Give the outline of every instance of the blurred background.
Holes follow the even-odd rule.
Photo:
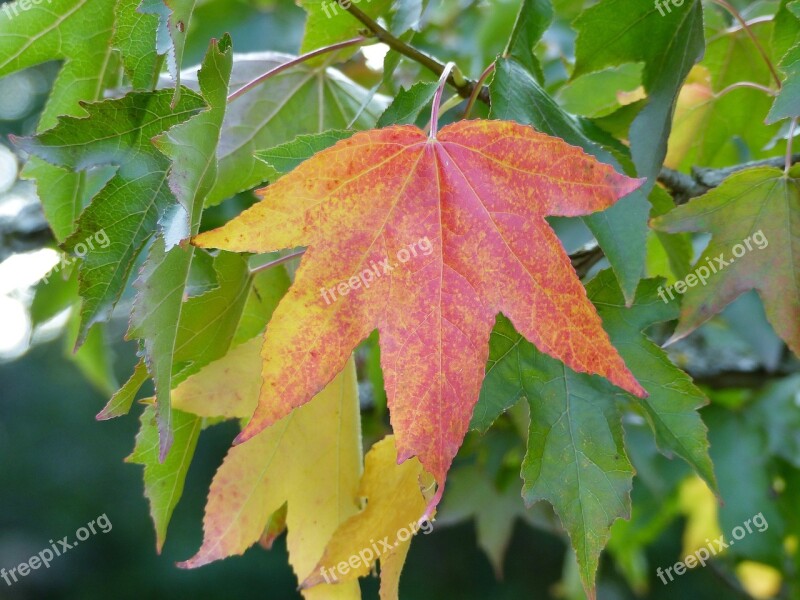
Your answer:
[[[142,492],[142,467],[122,462],[132,452],[141,406],[129,417],[98,423],[95,416],[136,365],[135,344],[123,342],[131,298],[124,298],[109,325],[93,335],[78,354],[73,354],[75,315],[61,301],[74,292],[74,276],[57,278],[43,295],[41,279],[61,260],[32,184],[18,177],[26,158],[13,147],[7,136],[31,134],[60,65],[51,63],[0,79],[0,568],[9,569],[105,513],[113,526],[9,587],[0,579],[0,599],[213,598],[300,599],[281,537],[269,552],[255,546],[245,554],[189,572],[173,565],[192,556],[201,544],[203,510],[210,481],[237,431],[232,422],[204,430],[162,554],[158,556],[147,504]],[[701,412],[710,430],[713,458],[725,503],[722,507],[683,463],[660,457],[644,424],[632,418],[626,424],[627,443],[638,474],[634,484],[632,521],[617,523],[598,578],[600,600],[634,599],[800,598],[797,581],[800,487],[800,367],[768,326],[758,297],[749,293],[670,353],[674,361],[694,375],[713,402]],[[402,599],[453,599],[584,598],[569,545],[544,506],[525,512],[519,498],[518,466],[525,444],[509,417],[482,438],[471,433],[457,460],[465,483],[448,490],[433,533],[415,538],[401,581]],[[516,0],[432,0],[414,44],[456,62],[474,78],[506,44],[519,4]],[[192,20],[184,67],[199,62],[210,38],[231,32],[236,52],[268,50],[297,53],[305,16],[290,0],[208,0],[199,2]],[[540,47],[551,92],[572,112],[598,119],[620,107],[619,91],[635,92],[640,84],[640,69],[633,64],[566,84],[575,32],[568,26],[584,2],[565,0],[556,3],[559,16]],[[759,512],[770,522],[766,532],[751,534],[709,567],[693,569],[665,587],[656,576],[656,567],[666,567]],[[384,48],[376,44],[340,67],[349,76],[369,89],[380,81]],[[365,377],[365,437],[385,429],[386,415]],[[776,127],[767,143],[754,148],[741,138],[736,146],[739,160],[781,153],[781,133]],[[590,234],[574,220],[553,222],[569,251],[587,242]],[[226,219],[254,200],[243,194],[214,209],[208,219]],[[431,76],[404,62],[393,85],[408,84]],[[753,19],[775,10],[778,2],[738,3]],[[377,578],[363,580],[364,598],[377,598]],[[711,17],[709,26],[725,26],[720,17]],[[371,369],[362,352],[361,372]]]

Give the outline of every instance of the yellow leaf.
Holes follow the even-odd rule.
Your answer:
[[[417,523],[425,512],[427,500],[423,490],[433,490],[433,480],[415,457],[398,465],[394,436],[388,436],[372,447],[365,459],[365,473],[359,489],[359,495],[367,499],[366,508],[342,524],[334,534],[317,565],[303,583],[302,588],[310,588],[324,582],[348,582],[368,574],[375,561],[380,559],[387,578],[382,584],[382,599],[395,598],[397,585],[411,536],[421,528],[427,533],[432,527],[430,522]]]
[[[668,150],[664,162],[665,167],[677,169],[694,144],[696,144],[698,133],[702,131],[709,113],[713,107],[714,94],[711,84],[710,73],[704,67],[694,66],[679,94],[673,119],[673,125],[668,144]]]
[[[259,336],[237,346],[232,349],[223,357],[209,364],[197,373],[187,378],[172,391],[172,405],[173,409],[189,412],[202,417],[211,418],[216,417],[239,418],[249,417],[256,407],[261,383],[260,373],[262,361],[258,353],[264,340]]]
[[[750,561],[742,561],[736,568],[736,573],[744,588],[752,597],[760,600],[764,600],[775,597],[780,592],[782,581],[781,573],[776,569],[766,564]]]
[[[357,496],[362,454],[359,407],[354,363],[351,357],[342,372],[307,404],[299,408],[245,443],[232,447],[213,479],[204,519],[204,542],[196,556],[178,565],[184,568],[193,568],[233,555],[240,554],[261,539],[273,515],[286,503],[287,543],[290,563],[301,581],[308,576],[340,523],[358,512]],[[220,362],[208,366],[209,372],[220,374],[231,386],[246,390],[246,397],[240,399],[232,388],[227,396],[220,394],[226,387],[221,385],[214,397],[220,401],[256,405],[260,381],[258,344],[244,344],[255,358],[255,366],[238,372],[221,370]],[[348,600],[361,598],[357,581],[336,585],[325,585],[303,592],[306,600]],[[225,414],[228,409],[216,407],[205,398],[199,405],[216,414]],[[238,358],[249,364],[251,356],[243,350]]]
[[[707,548],[710,540],[714,540],[723,535],[719,524],[717,499],[704,481],[696,476],[692,476],[682,483],[680,490],[680,506],[687,519],[683,537],[683,555],[687,556],[702,548]]]
[[[399,581],[410,546],[410,540],[403,543],[392,551],[386,554],[381,557],[381,565],[380,600],[399,600]]]

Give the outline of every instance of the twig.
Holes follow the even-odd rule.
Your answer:
[[[477,81],[473,92],[470,96],[466,107],[464,113],[463,119],[468,119],[477,98],[477,92],[483,89],[483,84],[495,68],[495,60],[486,67],[486,68],[482,73]]]
[[[685,202],[689,199],[703,194],[710,189],[718,186],[727,178],[737,172],[757,167],[770,166],[784,169],[788,165],[800,163],[800,153],[792,155],[789,146],[786,156],[777,157],[744,163],[725,168],[713,168],[693,167],[691,175],[663,167],[659,174],[658,179],[672,194],[679,204]]]
[[[691,198],[701,195],[708,191],[709,187],[700,183],[692,176],[669,168],[663,167],[658,176],[658,181],[664,185],[675,197],[676,203],[681,204],[686,202]]]
[[[774,65],[758,39],[748,24],[736,8],[726,0],[711,0],[726,9],[741,25],[757,49],[770,71],[779,89],[782,85],[781,79]]]
[[[441,76],[445,68],[444,64],[397,38],[352,3],[345,9],[357,19],[379,40],[394,50],[427,68],[435,74]],[[472,95],[477,83],[466,78],[456,68],[447,79],[448,84],[454,87],[463,98],[468,98]],[[478,98],[487,105],[491,104],[488,88],[481,87],[478,93]]]
[[[295,66],[317,56],[351,46],[361,44],[369,38],[362,36],[354,38],[317,49],[297,57],[272,69],[249,82],[235,92],[228,96],[227,101],[229,103],[250,90],[272,77],[285,70]]]
[[[589,272],[604,256],[604,252],[598,245],[588,250],[581,250],[569,255],[573,267],[580,278],[584,278]]]
[[[690,369],[686,369],[691,376],[695,383],[701,384],[713,389],[745,388],[755,390],[760,389],[776,379],[784,378],[796,372],[789,369],[783,369],[775,371],[770,371],[763,369],[751,371],[741,371],[727,370],[711,374],[699,374],[695,375]]]
[[[714,94],[714,98],[718,99],[730,92],[736,89],[743,88],[750,88],[759,90],[764,92],[771,96],[775,96],[777,92],[771,88],[752,82],[746,81],[742,81],[731,84],[720,91]]]
[[[692,175],[695,181],[700,184],[709,188],[715,187],[721,184],[724,179],[737,172],[755,167],[770,166],[780,168],[784,168],[787,162],[787,158],[782,156],[763,160],[753,161],[719,169],[703,168],[696,167],[692,169]],[[787,155],[791,165],[800,162],[800,153],[792,155]]]

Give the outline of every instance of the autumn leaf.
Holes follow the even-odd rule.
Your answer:
[[[195,237],[195,245],[255,253],[307,245],[307,251],[288,295],[277,308],[267,329],[263,350],[263,383],[258,410],[237,441],[248,440],[309,400],[341,369],[352,349],[378,327],[387,396],[401,462],[415,454],[440,485],[430,505],[438,504],[448,469],[466,431],[479,392],[488,353],[488,338],[498,312],[503,312],[528,339],[575,370],[599,374],[637,395],[645,394],[610,343],[561,244],[543,217],[551,215],[578,216],[606,208],[640,185],[558,139],[509,121],[470,121],[444,127],[436,139],[428,139],[416,126],[400,126],[360,133],[320,153],[262,192],[262,201],[221,228]]]
[[[286,525],[288,532],[287,543],[291,565],[301,581],[310,574],[331,536],[341,522],[358,512],[357,493],[361,470],[361,438],[359,408],[354,362],[349,360],[340,374],[308,404],[259,434],[249,444],[232,447],[216,474],[212,483],[204,519],[204,539],[202,547],[194,557],[178,565],[183,568],[195,568],[226,557],[244,553],[249,547],[263,539],[276,512],[287,504]],[[232,410],[242,416],[249,413],[256,401],[259,382],[257,368],[230,386],[229,397],[218,397],[217,412],[229,414]],[[360,599],[358,582],[335,585],[324,585],[303,592],[306,600]],[[192,410],[191,397],[179,405],[185,410]],[[257,346],[250,343],[251,356],[257,358]],[[240,396],[233,393],[233,387],[239,387]],[[210,409],[207,403],[198,413]]]
[[[334,533],[317,565],[303,583],[301,588],[310,588],[325,582],[337,582],[351,581],[368,574],[372,566],[377,560],[395,563],[389,557],[396,554],[395,559],[405,556],[414,534],[418,532],[421,526],[418,522],[425,511],[427,501],[422,491],[433,488],[433,481],[429,482],[418,460],[412,459],[398,466],[394,436],[388,436],[372,447],[365,457],[365,469],[357,496],[366,499],[366,508],[340,525]],[[392,564],[391,579],[400,574],[394,570],[398,565]],[[422,524],[431,527],[430,522]]]
[[[797,267],[800,230],[800,167],[796,166],[787,174],[778,168],[766,167],[752,168],[732,175],[718,187],[661,217],[653,220],[653,228],[668,232],[710,232],[713,238],[696,263],[694,272],[668,290],[670,295],[683,293],[680,321],[670,342],[685,337],[744,292],[755,288],[762,298],[768,320],[794,353],[800,355],[800,271]]]
[[[233,99],[226,108],[218,151],[219,174],[215,184],[205,201],[206,206],[215,205],[240,192],[249,190],[271,179],[276,172],[254,156],[255,152],[290,142],[300,136],[315,134],[332,129],[365,129],[373,126],[388,103],[387,98],[380,94],[373,95],[338,71],[329,67],[300,64],[272,76],[269,82]],[[228,93],[233,95],[256,77],[296,58],[291,55],[273,52],[235,54]],[[198,68],[185,69],[181,75],[181,82],[192,90],[200,91]],[[169,85],[170,79],[164,76],[160,84]]]
[[[210,363],[197,373],[189,377],[174,389],[172,394],[173,408],[204,417],[242,418],[251,415],[257,401],[261,381],[256,375],[260,369],[259,350],[262,342],[257,338],[253,338],[233,348],[223,357]]]

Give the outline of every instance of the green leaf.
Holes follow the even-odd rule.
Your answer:
[[[63,311],[72,307],[78,295],[77,269],[69,267],[65,270],[60,269],[60,261],[56,266],[59,270],[53,271],[37,284],[30,310],[32,326],[36,327],[53,318]],[[60,259],[66,259],[61,254]]]
[[[781,61],[780,67],[786,74],[782,87],[767,117],[767,123],[773,123],[781,119],[797,117],[800,113],[800,40],[787,53]]]
[[[659,450],[670,458],[673,453],[684,459],[706,482],[712,490],[718,491],[708,450],[707,430],[697,411],[708,403],[706,397],[693,383],[689,376],[672,364],[665,352],[641,333],[653,324],[678,318],[678,302],[668,300],[663,288],[663,280],[643,280],[637,291],[636,301],[630,308],[626,308],[624,299],[616,283],[607,271],[600,274],[588,284],[587,291],[591,300],[595,303],[612,343],[618,350],[633,374],[650,395],[644,399],[628,398],[643,408],[645,417],[653,431]]]
[[[155,408],[149,405],[142,414],[140,430],[136,437],[136,443],[132,454],[126,458],[126,462],[143,465],[145,493],[150,505],[150,513],[156,529],[156,545],[158,553],[161,553],[173,511],[182,495],[186,476],[196,447],[203,420],[196,416],[179,411],[173,412],[174,430],[174,445],[164,461],[159,459],[159,433]]]
[[[414,124],[422,111],[430,104],[436,91],[437,84],[430,82],[420,82],[411,86],[408,90],[401,88],[390,105],[380,117],[377,122],[376,127],[381,128],[392,125],[403,124]]]
[[[783,544],[785,533],[782,519],[776,503],[771,474],[771,459],[764,434],[751,409],[742,412],[725,410],[712,405],[705,414],[710,430],[711,452],[724,504],[719,508],[719,521],[722,532],[732,532],[734,528],[742,526],[759,513],[769,526],[762,531],[751,525],[751,532],[726,550],[732,557],[763,562],[779,567],[784,559]],[[726,534],[726,543],[732,535]]]
[[[618,94],[622,91],[632,92],[640,86],[642,69],[640,64],[626,64],[619,67],[615,67],[584,75],[567,83],[558,90],[556,98],[564,109],[572,113],[594,118],[598,118],[609,115],[620,108]]]
[[[308,13],[303,39],[300,50],[301,54],[358,36],[364,25],[340,5],[338,0],[298,0],[297,3]],[[388,16],[394,0],[361,0],[351,3],[373,19]]]
[[[694,253],[690,234],[668,234],[658,231],[654,231],[648,241],[648,269],[650,275],[666,277],[671,283],[686,276],[689,272]],[[660,186],[655,186],[648,199],[652,205],[651,217],[655,217],[663,215],[675,208],[675,202],[668,192]],[[656,264],[662,264],[662,268],[655,267]]]
[[[679,324],[670,342],[685,337],[744,292],[755,288],[764,303],[767,318],[778,334],[796,354],[800,355],[800,272],[796,266],[800,260],[797,255],[800,236],[800,166],[796,166],[787,174],[778,168],[760,167],[738,172],[726,179],[720,186],[653,221],[653,228],[668,232],[710,232],[713,237],[695,265],[694,281],[674,290],[679,294],[684,293]]]
[[[156,47],[156,37],[158,25],[158,20],[153,14],[144,14],[136,9],[142,4],[141,0],[118,0],[116,12],[116,19],[113,42],[114,47],[120,51],[122,55],[124,68],[131,81],[134,90],[151,90],[157,81],[162,61]]]
[[[392,14],[390,30],[398,36],[410,30],[417,31],[421,31],[421,19],[429,0],[395,0],[393,4],[394,13]]]
[[[696,70],[701,77],[690,76],[692,90],[684,89],[680,94],[687,95],[696,92],[703,99],[683,118],[690,121],[699,110],[699,122],[689,133],[688,151],[679,164],[667,165],[687,172],[694,166],[721,167],[749,160],[774,156],[774,150],[768,147],[770,140],[778,131],[778,127],[765,127],[764,121],[773,100],[761,90],[742,88],[718,97],[713,96],[729,86],[742,81],[748,81],[767,86],[774,85],[771,75],[762,58],[753,48],[753,43],[747,32],[740,30],[729,34],[714,36],[709,39],[701,67]],[[763,46],[767,47],[772,26],[770,22],[752,23],[750,29]],[[673,132],[678,131],[679,124],[675,122]],[[670,150],[675,141],[670,139]]]
[[[228,84],[232,67],[232,53],[230,37],[226,36],[218,43],[212,40],[199,75],[201,91],[209,109],[178,125],[154,140],[155,145],[173,162],[168,175],[169,186],[178,200],[179,214],[172,219],[173,227],[154,243],[136,284],[138,291],[131,314],[128,337],[140,338],[146,364],[155,384],[157,421],[161,440],[160,459],[164,460],[172,442],[172,417],[170,393],[174,385],[172,379],[173,373],[180,370],[174,362],[182,311],[188,303],[186,299],[192,261],[196,251],[193,246],[166,248],[167,244],[173,245],[198,233],[205,199],[215,183],[217,175],[216,154],[226,107]]]
[[[116,75],[117,59],[111,48],[115,3],[108,0],[54,0],[28,6],[24,11],[21,2],[5,4],[0,12],[0,77],[50,61],[63,61],[63,66],[54,84],[36,130],[43,131],[55,125],[57,117],[64,115],[81,116],[85,114],[78,101],[101,101],[106,86]],[[62,241],[73,231],[76,220],[83,206],[86,174],[74,174],[33,157],[25,166],[22,176],[36,180],[38,195],[42,200],[44,212],[58,241]]]
[[[679,7],[671,3],[631,2],[627,0],[602,0],[597,4],[587,9],[573,23],[578,31],[576,42],[576,62],[572,78],[611,66],[617,66],[627,62],[644,62],[643,84],[648,96],[648,103],[635,119],[630,130],[631,149],[638,175],[649,179],[642,191],[646,195],[654,183],[665,158],[675,102],[684,80],[692,67],[702,55],[704,47],[703,12],[700,0],[688,0]]]
[[[785,56],[791,47],[800,40],[800,0],[781,0],[780,5],[774,17],[774,26],[771,41],[772,55],[776,57],[781,57]]]
[[[78,333],[79,323],[78,312],[74,311],[70,316],[67,326],[67,334],[64,340],[65,344],[64,353],[67,358],[73,362],[92,385],[103,394],[111,395],[119,386],[114,373],[115,354],[106,340],[106,327],[102,326],[94,327],[78,350],[73,351]]]
[[[540,63],[534,53],[534,48],[553,19],[553,9],[550,0],[524,0],[521,4],[517,19],[507,46],[504,56],[514,58],[530,73],[534,75],[540,84],[544,84],[544,76]]]
[[[492,116],[531,125],[542,132],[560,137],[569,143],[581,147],[601,161],[613,165],[619,172],[624,172],[618,160],[595,140],[596,130],[587,130],[585,124],[562,110],[523,66],[514,60],[502,59],[497,61],[495,77],[490,87],[492,102]],[[650,207],[646,197],[641,191],[637,190],[622,199],[608,210],[583,218],[603,249],[628,299],[632,299],[644,269],[647,223]]]
[[[478,546],[484,551],[489,559],[497,578],[502,580],[503,572],[503,564],[517,518],[526,518],[527,513],[516,486],[511,484],[503,490],[499,490],[486,471],[476,465],[466,465],[452,471],[448,477],[448,487],[436,521],[437,526],[446,526],[470,518],[474,518]]]
[[[84,118],[61,117],[57,126],[32,138],[18,141],[23,148],[55,164],[77,170],[111,164],[119,166],[116,172],[80,216],[77,229],[65,243],[65,248],[71,250],[104,237],[110,241],[105,247],[97,245],[86,255],[80,267],[81,323],[78,344],[82,343],[92,324],[107,319],[125,287],[137,255],[159,225],[169,231],[170,223],[163,220],[174,205],[175,199],[167,180],[169,160],[154,148],[152,138],[187,119],[204,107],[202,98],[187,89],[173,111],[170,106],[171,92],[163,90],[154,93],[134,92],[123,97],[84,106],[88,116]]]
[[[127,381],[118,391],[114,393],[105,407],[96,415],[96,419],[102,421],[122,416],[128,414],[134,402],[136,395],[141,387],[148,380],[148,371],[143,359],[135,366],[134,371]]]
[[[505,317],[500,316],[491,337],[489,361],[481,395],[473,416],[472,425],[480,429],[486,429],[499,413],[514,404],[519,397],[526,397],[530,406],[530,424],[527,453],[522,464],[523,497],[528,507],[540,500],[546,500],[554,507],[570,537],[579,562],[582,581],[591,598],[600,553],[608,539],[610,526],[619,517],[627,518],[630,513],[630,494],[633,470],[625,454],[620,416],[615,401],[616,389],[601,378],[577,373],[539,351],[517,333]]]
[[[797,407],[800,400],[800,375],[794,375],[774,382],[768,385],[754,404],[757,419],[761,422],[766,435],[768,449],[771,455],[782,457],[800,470],[800,437],[798,433],[800,429],[800,412]]]
[[[319,134],[311,134],[299,136],[293,140],[270,149],[256,152],[255,157],[274,168],[278,174],[284,174],[290,171],[315,154],[333,145],[339,141],[350,137],[356,132],[352,130],[330,130]]]
[[[175,81],[174,99],[173,103],[177,102],[181,93],[181,66],[184,52],[189,21],[194,10],[197,0],[142,0],[139,11],[144,14],[157,15],[159,20],[157,32],[157,52],[162,55],[166,54],[169,71]]]
[[[247,191],[275,177],[275,170],[254,157],[254,152],[293,141],[299,135],[320,133],[333,129],[363,129],[372,127],[388,103],[385,97],[377,95],[368,100],[369,92],[334,69],[312,68],[304,64],[279,73],[257,88],[235,99],[229,104],[223,125],[221,142],[218,150],[219,172],[216,184],[206,200],[206,206],[214,205],[240,192]],[[268,52],[257,54],[235,55],[230,85],[231,94],[258,76],[294,58],[288,55]],[[198,89],[196,69],[183,72],[182,80],[189,88]]]
[[[211,362],[225,355],[230,348],[253,338],[263,331],[278,303],[288,289],[290,282],[286,271],[280,266],[251,275],[246,257],[221,251],[212,261],[216,274],[217,286],[202,294],[189,298],[182,307],[173,357],[172,389]],[[149,375],[142,360],[129,380],[115,395],[99,415],[98,419],[112,418],[127,413],[136,394]]]
[[[674,318],[678,312],[675,303],[663,303],[658,294],[659,280],[646,280],[640,284],[633,307],[626,308],[623,296],[610,271],[602,271],[588,286],[589,295],[595,304],[612,341],[635,376],[650,394],[648,398],[639,400],[621,392],[601,378],[577,373],[543,354],[517,334],[506,317],[499,317],[490,342],[490,357],[480,399],[473,414],[472,427],[482,430],[488,428],[498,415],[509,408],[521,397],[527,398],[532,413],[527,457],[523,463],[523,496],[529,504],[544,498],[554,506],[570,536],[577,555],[584,586],[592,589],[599,554],[607,541],[609,528],[616,518],[629,516],[629,494],[633,470],[625,455],[617,400],[626,398],[629,403],[639,404],[662,452],[682,456],[715,490],[716,484],[708,452],[707,431],[697,411],[707,400],[686,375],[671,363],[665,353],[642,334],[642,330],[654,323]]]

